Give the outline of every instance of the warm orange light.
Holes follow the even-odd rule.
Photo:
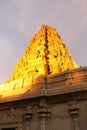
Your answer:
[[[61,38],[58,34],[55,29],[45,25],[42,25],[41,29],[40,30],[31,40],[29,46],[25,49],[24,54],[20,60],[18,62],[14,68],[14,71],[12,75],[7,81],[8,82],[19,79],[24,78],[35,78],[40,75],[43,74],[50,75],[48,74],[58,73],[64,71],[68,69],[72,69],[77,67],[77,65],[74,61],[70,54],[69,50],[66,47]]]
[[[33,84],[30,82],[34,79],[38,77],[40,75],[45,74],[43,75],[48,75],[56,73],[59,73],[66,70],[71,69],[77,68],[78,66],[75,62],[71,56],[69,51],[66,47],[61,38],[55,29],[45,25],[42,25],[41,29],[40,30],[31,40],[29,46],[25,49],[24,54],[20,60],[18,62],[14,68],[14,71],[11,77],[9,79],[8,77],[7,83],[0,86],[0,93],[3,93],[3,96],[7,96],[15,94],[23,93],[29,89],[29,85],[28,85],[28,89],[25,84],[25,86],[23,86],[23,81],[20,80],[27,79],[31,80],[27,83],[29,84]],[[16,85],[16,90],[15,87],[15,83]],[[6,88],[5,89],[5,90],[2,89]]]
[[[0,86],[0,96],[3,98],[9,96],[23,94],[26,92],[31,90],[32,83],[32,79],[28,78],[29,79],[25,78],[27,79],[21,79],[12,81],[9,83],[5,83],[1,85]]]

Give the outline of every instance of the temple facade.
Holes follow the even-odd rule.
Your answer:
[[[87,130],[87,67],[80,67],[76,64],[71,55],[69,51],[66,47],[58,33],[57,34],[56,30],[48,26],[44,25],[43,25],[38,33],[31,40],[29,46],[25,49],[24,54],[20,60],[18,62],[14,68],[12,75],[8,78],[6,82],[0,85],[0,130]]]

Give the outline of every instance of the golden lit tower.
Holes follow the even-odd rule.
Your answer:
[[[69,51],[66,47],[61,38],[55,29],[46,25],[42,25],[42,26],[39,32],[36,34],[34,36],[31,40],[27,48],[25,49],[24,54],[20,60],[18,62],[14,68],[14,70],[12,76],[6,81],[9,82],[13,80],[24,78],[28,78],[32,77],[35,78],[40,75],[45,74],[43,75],[48,75],[56,73],[62,72],[69,69],[73,69],[78,67],[77,65],[71,56]]]

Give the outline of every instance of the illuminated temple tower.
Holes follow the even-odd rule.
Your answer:
[[[46,75],[55,74],[53,73],[58,73],[62,72],[66,70],[77,68],[77,65],[72,58],[69,51],[66,47],[61,38],[54,28],[52,28],[46,25],[42,25],[41,29],[40,30],[31,40],[29,45],[24,52],[24,53],[23,57],[19,60],[14,69],[14,71],[12,75],[13,76],[8,79],[8,82],[12,80],[14,80],[22,78],[29,78],[33,76],[35,78],[42,74]]]
[[[87,67],[80,67],[80,69],[73,59],[69,51],[63,42],[63,41],[55,29],[46,25],[42,25],[40,31],[36,34],[34,36],[31,40],[27,48],[26,48],[22,57],[15,66],[12,75],[8,78],[6,82],[0,85],[0,130],[66,130],[86,130],[87,128]]]

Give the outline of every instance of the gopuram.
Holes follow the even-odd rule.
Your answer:
[[[6,82],[0,85],[0,130],[87,130],[87,67],[79,67],[73,59],[70,53],[70,52],[64,43],[62,39],[54,28],[50,27],[47,25],[42,25],[40,31],[36,34],[34,36],[30,41],[30,42],[27,48],[26,48],[22,57],[17,63],[14,68],[12,75],[8,78]]]

